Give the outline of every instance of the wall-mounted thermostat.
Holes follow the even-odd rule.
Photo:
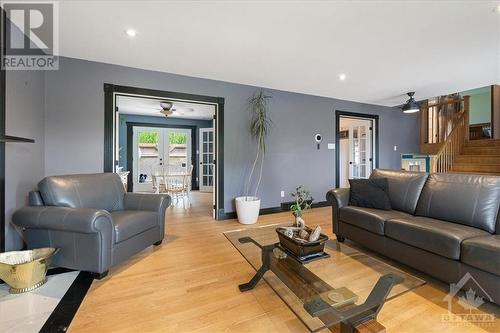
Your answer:
[[[317,144],[317,149],[320,150],[320,144],[322,140],[322,135],[320,134],[316,134],[315,133],[314,138]]]

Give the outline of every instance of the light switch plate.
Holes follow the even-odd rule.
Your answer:
[[[328,149],[331,150],[335,149],[335,143],[328,143]]]

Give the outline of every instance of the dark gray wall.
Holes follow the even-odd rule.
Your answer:
[[[45,167],[47,175],[83,172],[99,172],[103,170],[104,97],[102,84],[107,83],[178,92],[221,97],[225,97],[225,148],[224,152],[225,168],[224,206],[227,212],[233,211],[233,198],[242,194],[246,175],[250,169],[255,150],[248,133],[249,116],[246,101],[256,91],[255,87],[157,72],[62,57],[60,64],[60,70],[46,73],[46,108]],[[288,193],[301,183],[310,190],[317,200],[322,201],[328,189],[333,188],[335,171],[334,150],[327,150],[327,143],[334,142],[334,109],[380,115],[380,167],[400,169],[400,153],[418,152],[418,115],[404,115],[398,109],[274,90],[269,90],[273,97],[270,108],[274,125],[268,140],[268,148],[260,194],[263,208],[277,206],[288,198],[280,198],[280,189]],[[318,151],[312,136],[316,133],[321,133],[325,140]],[[394,145],[399,147],[398,151],[393,150]]]
[[[40,71],[6,71],[6,134],[35,139],[35,143],[6,143],[6,179],[5,183],[6,231],[6,250],[20,249],[22,245],[20,234],[11,223],[11,216],[16,209],[26,206],[28,192],[36,187],[36,185],[44,176],[44,73]]]

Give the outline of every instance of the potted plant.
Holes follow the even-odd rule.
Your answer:
[[[297,225],[299,219],[302,219],[303,211],[310,209],[313,199],[310,194],[310,191],[306,190],[302,185],[299,185],[291,195],[295,202],[290,206],[290,209],[295,218]]]
[[[255,224],[259,215],[261,200],[257,195],[261,182],[263,170],[263,164],[266,151],[266,139],[269,133],[272,122],[269,116],[269,110],[268,103],[271,97],[265,94],[263,89],[259,89],[249,100],[249,109],[251,113],[250,130],[251,137],[256,143],[256,155],[249,175],[245,187],[245,196],[235,198],[236,209],[238,221],[243,224]],[[250,194],[252,186],[252,181],[256,182],[252,197]]]

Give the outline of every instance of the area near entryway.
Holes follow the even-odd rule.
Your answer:
[[[173,209],[180,207],[190,209],[193,203],[200,204],[201,200],[193,200],[193,196],[204,196],[213,197],[216,191],[215,172],[215,140],[214,121],[216,113],[216,105],[158,96],[146,96],[138,94],[115,95],[115,105],[117,112],[115,136],[117,159],[116,171],[120,174],[128,191],[147,193],[166,193],[171,195]],[[215,216],[213,209],[215,201],[205,207],[205,211],[211,215]]]

